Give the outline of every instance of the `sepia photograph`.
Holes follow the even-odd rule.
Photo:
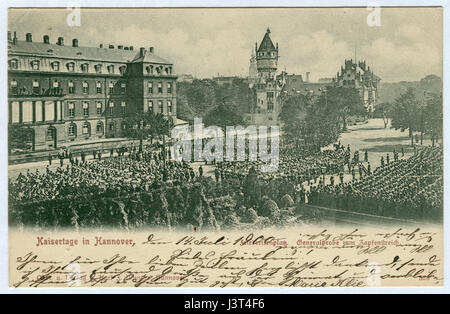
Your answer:
[[[346,287],[403,287],[443,285],[444,150],[443,131],[443,22],[443,7],[369,7],[128,8],[9,8],[7,38],[7,124],[9,264],[9,286],[14,288],[127,287],[277,288]]]

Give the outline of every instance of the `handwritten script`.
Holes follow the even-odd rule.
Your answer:
[[[363,230],[341,227],[335,230],[313,228],[255,232],[211,233],[144,232],[134,233],[130,232],[80,233],[54,233],[41,235],[15,230],[10,231],[10,286],[15,287],[158,287],[378,287],[389,286],[441,286],[443,282],[443,263],[442,230],[438,228],[423,229],[419,228],[394,228],[390,230]]]

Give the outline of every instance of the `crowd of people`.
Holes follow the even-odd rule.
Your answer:
[[[258,206],[265,199],[271,199],[278,203],[289,194],[297,203],[305,203],[334,208],[383,216],[403,218],[440,218],[442,214],[443,188],[443,153],[441,148],[428,147],[414,150],[414,155],[407,159],[399,158],[399,153],[395,150],[391,161],[389,155],[381,158],[381,165],[373,171],[368,160],[368,151],[364,152],[360,161],[360,153],[338,143],[333,148],[314,152],[294,147],[281,147],[278,171],[264,173],[259,171],[263,161],[222,162],[215,164],[214,173],[216,183],[214,197],[245,194],[250,170],[257,173],[257,187],[251,187],[249,191],[258,195],[251,202],[250,207]],[[61,154],[61,159],[67,158],[70,162],[53,170],[49,166],[44,170],[28,171],[14,179],[9,179],[9,190],[10,204],[20,204],[73,199],[79,196],[93,195],[96,199],[109,198],[126,198],[133,194],[159,191],[160,187],[169,182],[173,186],[181,186],[186,183],[198,182],[204,171],[200,165],[197,175],[189,163],[174,161],[160,152],[129,148],[110,152],[109,156],[103,156],[97,152],[93,152],[93,159],[87,160],[84,152],[79,160],[70,153]],[[344,173],[347,168],[353,180],[344,182]],[[339,174],[339,182],[334,181],[334,174]],[[327,175],[331,175],[329,183],[325,184]],[[356,179],[355,168],[360,171]],[[203,187],[208,191],[210,183]],[[400,156],[404,157],[403,149]]]
[[[295,152],[285,150],[281,151],[281,154],[277,171],[273,172],[260,173],[260,179],[263,181],[276,181],[278,180],[287,181],[295,185],[302,184],[307,181],[314,180],[322,175],[338,173],[343,170],[346,160],[346,150],[340,145],[334,149],[325,150],[320,152],[313,153],[302,150]],[[245,178],[251,168],[260,169],[263,162],[261,161],[247,162],[223,162],[218,164],[217,167],[222,177],[228,178],[230,177]]]
[[[443,210],[443,153],[442,148],[426,147],[416,151],[414,155],[407,159],[399,159],[394,153],[394,161],[387,161],[363,178],[345,183],[326,185],[322,184],[312,188],[309,197],[309,203],[323,206],[390,217],[417,219],[427,218],[432,219],[441,219]]]
[[[9,180],[10,201],[17,202],[36,201],[60,198],[87,193],[93,193],[98,196],[137,192],[144,190],[149,190],[152,186],[169,181],[175,184],[179,182],[189,182],[195,178],[195,174],[192,168],[186,162],[174,162],[170,161],[164,162],[164,160],[150,153],[132,153],[127,156],[119,155],[108,158],[72,163],[52,171],[48,166],[45,171],[37,171],[33,172],[29,170],[24,174],[20,173],[17,178]]]

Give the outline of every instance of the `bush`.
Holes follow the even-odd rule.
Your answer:
[[[261,207],[260,213],[261,211],[261,216],[272,218],[278,216],[280,212],[280,211],[277,204],[272,200],[269,199],[264,202],[264,203]]]
[[[233,228],[239,225],[239,220],[236,215],[232,214],[226,217],[224,222],[224,226],[228,228]]]
[[[287,194],[283,196],[280,202],[282,208],[288,208],[294,206],[294,202],[291,196]]]
[[[253,223],[257,221],[258,217],[257,213],[256,212],[253,208],[250,208],[245,210],[242,216],[242,222],[249,223]]]

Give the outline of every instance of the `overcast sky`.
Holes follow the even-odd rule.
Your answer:
[[[310,71],[312,80],[334,76],[346,58],[354,58],[356,46],[357,59],[364,59],[384,81],[418,80],[429,74],[442,75],[442,12],[440,8],[381,8],[381,26],[368,27],[367,16],[370,12],[366,8],[274,9],[81,9],[81,26],[69,27],[66,21],[69,12],[65,9],[29,10],[9,10],[9,31],[17,31],[19,38],[24,41],[25,33],[32,32],[34,41],[41,41],[44,34],[50,35],[52,43],[60,36],[64,37],[66,43],[70,44],[72,38],[79,38],[79,46],[97,46],[101,43],[139,47],[155,46],[155,53],[173,62],[177,73],[189,73],[201,78],[219,75],[247,75],[251,53],[256,43],[261,41],[268,26],[270,27],[272,40],[279,43],[280,54],[279,69],[289,73],[302,74]]]

